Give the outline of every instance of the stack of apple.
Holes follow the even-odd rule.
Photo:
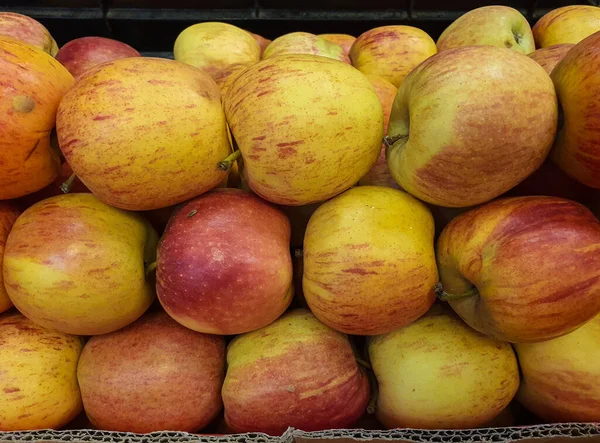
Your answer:
[[[544,421],[600,421],[600,224],[594,214],[600,179],[600,8],[585,6],[559,8],[542,17],[532,30],[520,12],[501,5],[469,11],[449,26],[435,43],[424,31],[408,26],[383,26],[359,35],[291,33],[271,41],[226,23],[200,23],[184,30],[175,43],[173,60],[141,57],[134,49],[116,41],[94,37],[75,40],[59,49],[44,26],[19,14],[0,14],[0,287],[0,431],[66,427],[83,409],[95,428],[142,433],[163,430],[200,431],[225,412],[219,431],[281,433],[289,427],[311,430],[357,426],[368,410],[386,428],[468,428],[495,424],[515,399]]]

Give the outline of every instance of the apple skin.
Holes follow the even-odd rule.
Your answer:
[[[0,271],[2,266],[6,240],[13,225],[21,212],[10,202],[0,201]],[[12,307],[12,303],[9,298],[5,288],[1,271],[0,274],[0,314]]]
[[[5,36],[10,37],[37,47],[41,49],[53,57],[56,55],[59,49],[55,41],[45,26],[34,19],[28,16],[17,13],[5,12],[0,12],[0,36]]]
[[[141,316],[154,300],[154,285],[145,279],[144,265],[155,261],[157,234],[147,221],[137,214],[125,212],[106,205],[90,194],[65,194],[42,201],[27,209],[15,222],[6,242],[3,267],[5,287],[12,302],[23,314],[40,325],[66,333],[81,335],[95,335],[111,332],[128,325]]]
[[[544,69],[529,57],[508,49],[489,46],[471,46],[446,50],[428,59],[411,72],[399,90],[393,106],[388,133],[390,138],[398,140],[387,150],[387,162],[391,174],[403,189],[420,199],[435,205],[449,207],[466,207],[486,202],[504,193],[526,178],[541,165],[551,149],[557,125],[558,107],[553,84]]]
[[[600,361],[597,357],[600,351],[600,314],[576,330],[564,336],[540,343],[524,344],[515,344],[523,376],[523,381],[517,399],[529,410],[544,420],[555,422],[600,422]]]
[[[549,75],[560,61],[564,58],[567,53],[574,45],[572,44],[560,44],[538,49],[528,55],[544,68]]]
[[[551,158],[569,175],[585,185],[595,188],[600,188],[600,114],[594,110],[598,105],[597,98],[600,93],[600,79],[595,74],[600,67],[600,32],[592,35],[581,42],[571,49],[554,69],[551,75],[564,116],[564,124],[557,136]]]
[[[78,367],[78,378],[85,410],[94,428],[113,431],[144,433],[169,430],[176,431],[195,432],[207,426],[220,412],[222,405],[220,393],[225,373],[225,341],[223,337],[194,332],[180,325],[163,312],[148,313],[128,327],[112,333],[91,338],[83,349]]]
[[[415,27],[400,25],[391,25],[372,29],[360,35],[353,44],[350,53],[352,64],[364,74],[377,75],[387,80],[395,86],[399,87],[410,71],[424,60],[435,54],[437,51],[435,43],[427,33]]]
[[[584,39],[600,30],[600,8],[589,5],[571,5],[554,9],[539,19],[532,29],[536,44],[538,48],[543,48],[560,44],[576,44]]]
[[[529,54],[535,50],[535,43],[531,28],[526,18],[516,9],[506,6],[484,6],[470,11],[461,16],[446,28],[437,41],[437,48],[439,52],[452,48],[464,46],[487,45],[510,49],[523,54]]]
[[[351,189],[320,206],[311,217],[305,234],[303,288],[304,296],[313,313],[329,327],[348,334],[359,335],[375,335],[389,332],[399,327],[407,325],[428,311],[435,299],[434,288],[438,280],[433,244],[434,228],[432,215],[425,205],[403,191],[384,187],[360,186]]]
[[[340,45],[323,38],[310,33],[302,32],[292,32],[279,37],[272,42],[264,51],[261,58],[266,59],[285,54],[311,54],[330,58],[350,64],[350,59],[347,54]]]
[[[74,81],[72,76],[62,65],[41,49],[9,37],[0,37],[0,71],[3,79],[0,85],[0,124],[2,128],[0,139],[0,201],[21,197],[39,190],[51,183],[56,177],[60,168],[59,156],[50,148],[50,136],[55,124],[56,114],[59,103]]]
[[[370,395],[369,383],[364,371],[358,365],[348,338],[322,324],[308,310],[298,309],[289,312],[271,324],[259,330],[237,337],[230,343],[227,353],[227,371],[222,392],[227,425],[234,432],[260,432],[280,436],[289,426],[306,431],[347,428],[354,424],[365,411]]]
[[[0,431],[28,431],[40,429],[59,429],[71,422],[82,410],[82,403],[76,375],[77,363],[84,341],[78,337],[43,328],[16,312],[8,312],[0,315],[0,359],[2,366],[0,373]]]
[[[253,33],[250,32],[250,34],[255,40],[258,44],[260,48],[260,52],[261,56],[266,48],[271,42],[271,40],[265,38],[260,35]]]
[[[157,270],[157,291],[159,300],[167,312],[178,322],[195,331],[214,334],[239,334],[263,327],[275,320],[287,309],[293,297],[292,268],[290,249],[290,223],[285,215],[257,197],[245,191],[234,189],[219,189],[181,205],[172,216],[158,247]]]
[[[555,197],[534,196],[500,199],[469,211],[455,218],[446,226],[437,243],[437,256],[440,278],[444,291],[450,295],[450,305],[470,326],[497,339],[518,343],[534,342],[548,340],[571,332],[600,312],[600,224],[590,210],[578,203]]]
[[[243,63],[237,63],[233,64],[222,70],[214,76],[214,80],[219,88],[221,95],[223,98],[233,83],[251,64]]]
[[[356,39],[354,36],[346,34],[321,34],[317,36],[339,45],[341,46],[345,53],[348,54],[350,53],[350,50],[353,44]]]
[[[242,29],[226,23],[214,22],[205,22],[190,26],[180,33],[174,44],[174,56],[175,60],[200,68],[214,78],[220,71],[233,64],[239,63],[250,64],[259,62],[261,54],[261,49],[254,36]]]
[[[287,54],[261,61],[245,70],[231,87],[224,99],[224,106],[229,126],[243,157],[243,180],[256,194],[273,203],[292,206],[302,206],[328,199],[355,185],[370,169],[379,155],[383,134],[383,110],[373,87],[367,78],[351,66],[325,57],[307,54]]]
[[[379,393],[376,415],[380,422],[388,428],[447,429],[474,428],[488,423],[502,413],[515,395],[519,386],[519,370],[514,352],[509,344],[494,340],[471,329],[446,308],[436,305],[429,313],[407,326],[387,334],[368,338],[368,348],[371,365],[379,384]]]
[[[59,106],[56,125],[60,148],[66,159],[82,182],[102,201],[118,208],[138,211],[157,209],[180,203],[210,190],[226,179],[227,172],[219,170],[216,165],[231,153],[226,122],[217,85],[209,75],[191,66],[171,60],[141,57],[133,57],[100,64],[86,72],[68,92]]]
[[[376,162],[368,173],[359,181],[359,185],[363,186],[367,185],[378,186],[384,186],[399,189],[400,187],[390,173],[387,165],[385,144],[382,144],[382,148],[379,156]],[[394,100],[397,93],[397,88],[392,84],[383,78],[373,75],[367,75],[373,86],[382,105],[384,116],[384,134],[387,134],[390,116]]]
[[[108,38],[98,37],[84,37],[70,41],[60,48],[56,55],[56,59],[67,68],[72,75],[76,78],[80,76],[89,69],[99,64],[123,58],[134,57],[141,57],[140,53],[130,46],[122,42]]]

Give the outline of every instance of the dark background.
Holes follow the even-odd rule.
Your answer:
[[[599,0],[576,1],[562,0],[500,0],[494,1],[454,0],[0,0],[0,10],[24,13],[40,21],[48,28],[60,46],[72,39],[92,35],[104,36],[126,42],[147,55],[168,55],[178,34],[189,25],[204,21],[224,21],[272,39],[287,32],[300,31],[319,33],[348,33],[356,36],[370,28],[390,24],[407,24],[423,29],[436,39],[446,26],[462,13],[480,6],[492,4],[502,4],[518,8],[532,24],[548,10],[569,4],[598,4]]]

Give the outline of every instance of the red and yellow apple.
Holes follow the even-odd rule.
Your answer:
[[[376,162],[367,174],[359,180],[359,185],[385,186],[395,188],[399,188],[399,186],[389,171],[386,158],[386,148],[384,143]],[[384,134],[387,134],[390,116],[394,100],[397,93],[397,88],[392,84],[383,78],[373,75],[367,75],[373,86],[382,105],[384,116]]]
[[[560,61],[564,58],[567,53],[574,45],[572,44],[560,44],[538,49],[528,55],[544,68],[549,75]]]
[[[302,32],[293,32],[277,38],[265,49],[262,58],[266,59],[285,54],[311,54],[330,58],[347,63],[351,63],[347,54],[340,45],[323,38],[310,33]]]
[[[222,408],[221,391],[225,369],[225,340],[220,336],[197,333],[180,325],[163,312],[147,314],[131,325],[113,333],[92,337],[84,347],[78,366],[78,379],[85,411],[95,429],[114,431],[144,433],[159,431],[176,431],[195,432],[205,427],[215,418]]]
[[[516,9],[506,6],[493,5],[474,9],[461,16],[446,28],[437,41],[437,48],[440,52],[448,49],[465,46],[488,45],[504,48],[508,48],[520,53],[529,54],[535,50],[535,43],[531,28],[526,18]]]
[[[600,422],[600,361],[598,357],[600,350],[600,314],[576,330],[564,336],[540,343],[522,344],[515,345],[522,373],[523,381],[517,399],[529,410],[542,419],[554,422]]]
[[[428,314],[409,325],[384,335],[369,338],[368,347],[371,364],[379,385],[379,391],[376,414],[380,422],[388,428],[445,429],[474,428],[488,423],[502,413],[514,397],[519,386],[519,370],[515,355],[510,344],[494,340],[469,328],[458,317],[437,305]]]
[[[306,431],[311,431],[349,427],[358,420],[366,409],[370,394],[369,383],[364,371],[358,365],[348,338],[344,335],[329,328],[320,322],[307,310],[298,309],[289,312],[271,324],[259,330],[236,337],[230,344],[227,351],[227,371],[222,391],[226,423],[233,432],[261,432],[279,436],[290,427]]]
[[[229,155],[231,149],[223,110],[217,85],[209,75],[189,65],[166,59],[136,57],[117,60],[100,65],[84,74],[62,100],[57,114],[57,131],[61,151],[81,181],[103,202],[119,208],[139,211],[162,208],[182,202],[214,188],[226,178],[227,172],[220,170],[216,165]]]
[[[0,271],[2,268],[3,259],[6,240],[13,225],[19,215],[19,212],[12,203],[8,202],[0,201]],[[1,271],[0,274],[0,314],[12,307],[12,303],[9,298],[5,288]]]
[[[306,54],[287,54],[261,61],[245,70],[233,84],[223,100],[228,123],[244,160],[243,178],[252,191],[267,200],[277,204],[299,206],[322,201],[340,193],[354,185],[370,170],[380,152],[383,133],[383,111],[375,91],[369,80],[350,65],[324,57]]]
[[[224,69],[218,72],[214,77],[215,82],[219,88],[222,97],[224,97],[233,83],[250,65],[245,63],[237,63],[231,65]]]
[[[350,53],[350,50],[353,44],[356,39],[356,37],[346,34],[321,34],[317,36],[339,45],[341,46],[345,53],[348,54]]]
[[[3,269],[5,287],[12,302],[23,314],[40,325],[66,333],[81,335],[96,335],[114,331],[130,324],[142,315],[155,298],[153,284],[145,278],[145,265],[153,262],[156,253],[157,233],[140,215],[119,210],[104,204],[90,194],[67,194],[50,198],[34,205],[25,211],[14,224],[5,246]]]
[[[271,40],[267,39],[260,35],[253,33],[250,32],[250,34],[255,40],[258,44],[260,48],[260,54],[262,57],[262,54],[266,48],[271,42]]]
[[[600,189],[600,114],[595,110],[599,106],[598,97],[600,90],[600,79],[596,74],[600,66],[600,33],[595,33],[572,48],[554,69],[551,75],[564,116],[564,122],[558,133],[552,154],[553,160],[569,175],[587,186]]]
[[[53,57],[56,55],[59,49],[54,39],[45,26],[34,19],[28,16],[17,13],[7,12],[0,12],[0,36],[10,37],[37,47],[41,49]]]
[[[130,46],[122,42],[108,38],[98,37],[83,37],[70,41],[62,46],[56,55],[56,59],[67,68],[72,75],[76,78],[80,76],[89,69],[99,64],[123,58],[134,57],[139,57],[140,53]]]
[[[584,39],[600,30],[600,8],[589,5],[569,5],[552,10],[539,19],[532,29],[536,44],[538,48],[543,48],[560,44],[576,44]]]
[[[438,293],[472,328],[501,340],[520,343],[548,340],[571,332],[600,312],[600,224],[590,210],[578,203],[555,197],[534,196],[501,199],[471,210],[453,219],[439,237],[436,253],[441,282]]]
[[[175,60],[194,66],[203,70],[213,77],[221,70],[233,64],[239,63],[250,64],[258,62],[261,56],[261,49],[254,36],[242,29],[226,23],[216,22],[205,22],[190,26],[180,33],[174,44],[174,56]]]
[[[0,136],[0,200],[17,198],[39,190],[51,183],[56,177],[60,168],[59,156],[50,148],[50,135],[55,125],[56,111],[62,98],[73,82],[73,77],[62,65],[41,49],[9,37],[0,37],[0,70],[2,77],[0,84],[0,124],[2,128]]]
[[[1,363],[0,378],[0,431],[28,431],[40,429],[59,429],[66,425],[80,413],[82,406],[76,372],[78,359],[84,343],[80,338],[44,328],[29,320],[19,313],[13,312],[0,315],[0,359]]]
[[[403,191],[384,187],[360,186],[353,188],[321,205],[311,217],[305,235],[303,289],[305,298],[312,311],[322,322],[336,330],[353,335],[373,335],[386,333],[411,323],[426,312],[435,300],[434,290],[438,277],[434,253],[434,228],[432,215],[425,205]]]
[[[453,207],[466,207],[486,202],[506,192],[527,177],[541,165],[551,149],[557,127],[558,109],[556,94],[552,82],[542,67],[527,56],[508,49],[489,46],[473,46],[449,49],[430,58],[413,70],[400,88],[393,105],[388,132],[390,143],[387,153],[388,166],[392,175],[403,189],[420,199],[438,206]]]
[[[427,33],[415,27],[400,25],[390,25],[372,29],[360,35],[353,44],[349,54],[353,65],[362,72],[369,75],[376,75],[387,80],[397,87],[400,86],[410,71],[424,60],[435,54],[437,51],[435,43]]]
[[[195,331],[214,334],[240,334],[266,326],[280,316],[288,307],[293,297],[292,264],[290,253],[290,223],[285,215],[257,197],[243,190],[231,189],[219,189],[181,205],[172,216],[159,244],[157,262],[157,295],[163,307],[178,322]]]

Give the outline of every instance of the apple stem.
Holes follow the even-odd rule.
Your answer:
[[[157,262],[156,261],[149,263],[145,268],[145,276],[148,277],[151,273],[155,271],[157,266]]]
[[[66,194],[70,192],[72,188],[74,182],[77,177],[75,173],[73,173],[60,187],[61,191]]]
[[[460,294],[450,294],[445,291],[441,282],[439,282],[434,286],[434,291],[437,297],[442,301],[448,301],[457,300],[473,296],[478,294],[478,289],[474,286],[464,292]]]
[[[238,149],[231,154],[223,160],[218,163],[218,169],[222,170],[223,171],[228,171],[231,167],[234,162],[241,156],[241,151]]]
[[[388,135],[383,138],[383,143],[385,144],[386,148],[390,148],[398,141],[402,139],[408,138],[408,134],[402,134],[392,137]]]

